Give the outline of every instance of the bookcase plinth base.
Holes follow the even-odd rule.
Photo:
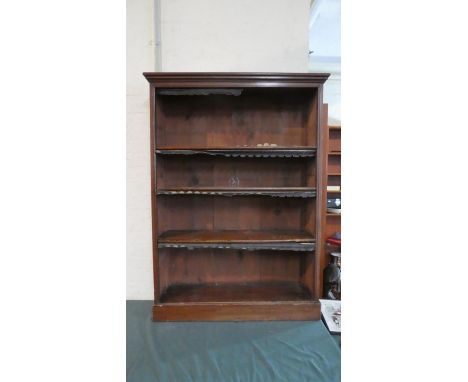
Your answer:
[[[312,301],[256,302],[250,302],[208,303],[175,303],[157,304],[153,305],[153,321],[263,321],[286,320],[320,320],[320,301],[310,300]]]

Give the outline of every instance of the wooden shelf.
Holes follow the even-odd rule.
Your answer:
[[[341,125],[338,126],[338,125],[334,126],[328,126],[329,128],[329,130],[341,130]]]
[[[326,216],[329,217],[333,217],[337,216],[341,217],[341,214],[333,213],[327,213]]]
[[[251,196],[253,195],[279,197],[295,197],[310,198],[316,196],[316,189],[308,187],[288,187],[266,188],[259,187],[253,188],[243,188],[241,187],[235,188],[203,187],[180,187],[182,188],[170,189],[157,189],[157,195],[207,195],[230,196]]]
[[[341,176],[341,173],[329,173],[326,175],[331,176]]]
[[[328,155],[331,156],[341,156],[341,151],[336,151],[332,152],[328,152]]]
[[[252,147],[244,148],[246,147],[224,148],[202,148],[198,147],[184,148],[179,148],[172,147],[168,148],[161,148],[156,150],[156,153],[162,155],[209,155],[231,157],[250,157],[248,158],[257,157],[265,158],[272,157],[314,157],[316,153],[316,148],[312,147]]]
[[[195,284],[173,285],[162,292],[160,299],[161,303],[194,303],[209,302],[213,303],[240,302],[251,302],[256,301],[260,302],[275,301],[307,301],[312,299],[310,292],[303,286],[295,282],[253,282],[249,283],[221,284]]]
[[[299,251],[313,251],[315,248],[315,238],[311,233],[299,230],[221,230],[215,231],[203,230],[173,230],[162,233],[158,238],[158,248],[187,248],[192,249],[203,248],[257,250],[267,249],[272,250]]]

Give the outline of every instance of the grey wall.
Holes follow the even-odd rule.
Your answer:
[[[148,86],[141,72],[159,69],[163,71],[257,71],[308,72],[308,25],[310,0],[196,0],[156,0],[127,0],[127,299],[153,299],[151,245],[149,122]]]

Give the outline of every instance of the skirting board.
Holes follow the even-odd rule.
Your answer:
[[[219,303],[173,303],[157,304],[153,305],[153,321],[258,321],[293,320],[320,320],[321,314],[319,301],[285,301],[283,302],[241,302]]]

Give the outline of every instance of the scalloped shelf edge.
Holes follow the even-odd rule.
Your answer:
[[[228,249],[249,250],[251,251],[264,249],[267,250],[302,251],[306,251],[310,252],[315,250],[315,243],[244,243],[158,243],[158,248],[162,249],[165,248],[186,248],[190,250],[197,249]]]

